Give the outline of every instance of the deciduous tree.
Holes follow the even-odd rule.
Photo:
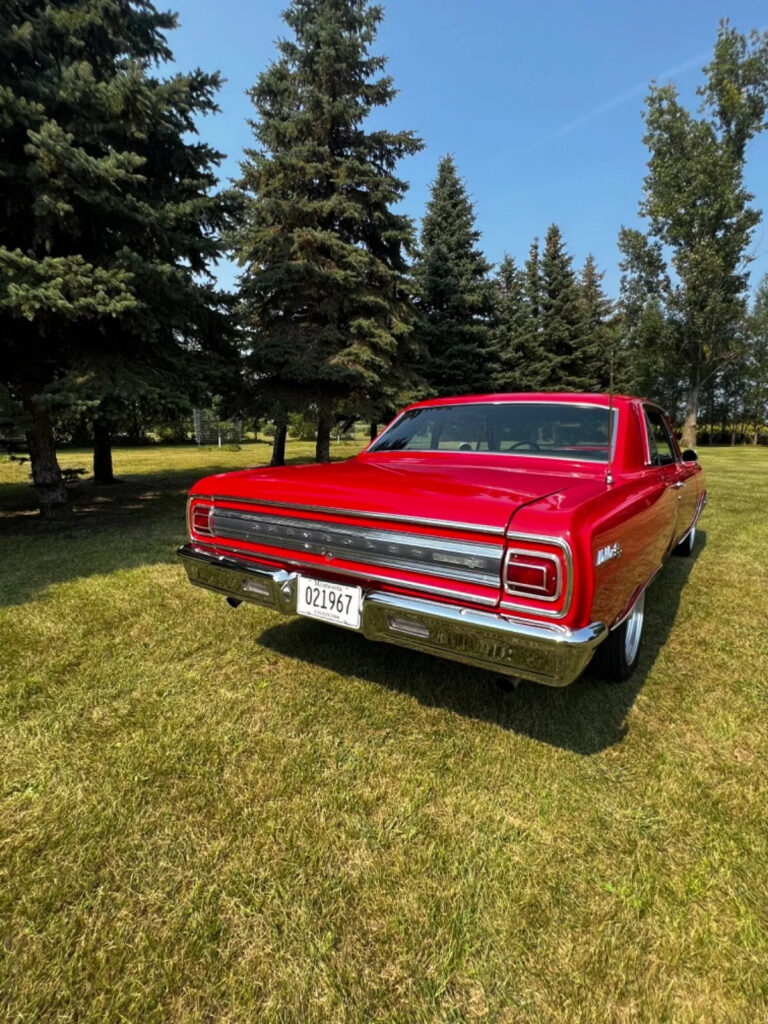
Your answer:
[[[670,329],[659,336],[659,346],[674,344],[674,353],[658,351],[658,362],[673,362],[686,391],[683,436],[685,446],[695,445],[701,385],[733,354],[732,346],[745,312],[749,244],[759,215],[743,182],[747,143],[765,128],[768,105],[768,33],[753,32],[746,38],[724,21],[720,26],[712,60],[705,69],[706,81],[697,91],[703,100],[697,116],[682,106],[674,84],[652,85],[646,100],[644,141],[651,153],[639,212],[647,221],[648,252],[654,252],[658,274],[652,301],[662,309]],[[628,273],[645,273],[637,238],[632,232],[621,232],[620,241]],[[669,253],[669,270],[660,255]]]
[[[747,374],[747,385],[745,397],[745,409],[748,419],[752,426],[752,439],[754,444],[758,444],[761,427],[768,423],[768,274],[766,274],[759,285],[747,324],[747,350],[746,354]]]

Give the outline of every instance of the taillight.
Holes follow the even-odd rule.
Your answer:
[[[504,588],[506,593],[520,598],[551,603],[558,600],[562,592],[562,572],[561,563],[557,555],[534,551],[524,548],[509,548],[506,553],[504,576]]]
[[[212,507],[205,505],[198,504],[193,506],[191,513],[190,522],[192,532],[200,535],[213,536],[212,515],[213,511]]]

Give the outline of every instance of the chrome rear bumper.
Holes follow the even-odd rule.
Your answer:
[[[594,623],[575,632],[555,623],[537,622],[445,603],[389,593],[379,590],[364,591],[361,615],[361,632],[369,639],[393,643],[497,672],[527,679],[552,686],[564,686],[575,680],[586,667],[596,647],[608,635],[604,623]],[[239,601],[250,601],[290,615],[296,614],[296,573],[225,556],[218,556],[185,544],[178,551],[191,582]]]

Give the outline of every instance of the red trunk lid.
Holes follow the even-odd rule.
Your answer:
[[[477,455],[463,457],[454,453],[430,453],[408,454],[400,452],[364,454],[345,462],[255,469],[206,477],[192,488],[194,494],[300,506],[337,513],[371,515],[379,519],[412,520],[428,526],[433,524],[467,526],[498,534],[504,532],[512,515],[520,506],[588,479],[605,469],[575,473],[573,463],[566,468],[538,465],[542,460],[511,458]]]

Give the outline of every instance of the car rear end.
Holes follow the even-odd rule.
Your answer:
[[[201,482],[188,501],[189,543],[178,549],[191,583],[225,595],[233,605],[246,600],[290,615],[299,614],[360,632],[369,639],[397,644],[506,674],[556,686],[565,685],[580,675],[606,631],[601,622],[573,628],[574,560],[568,540],[514,529],[513,505],[495,523],[447,520],[389,512],[359,512],[257,496],[227,495],[227,476]]]

